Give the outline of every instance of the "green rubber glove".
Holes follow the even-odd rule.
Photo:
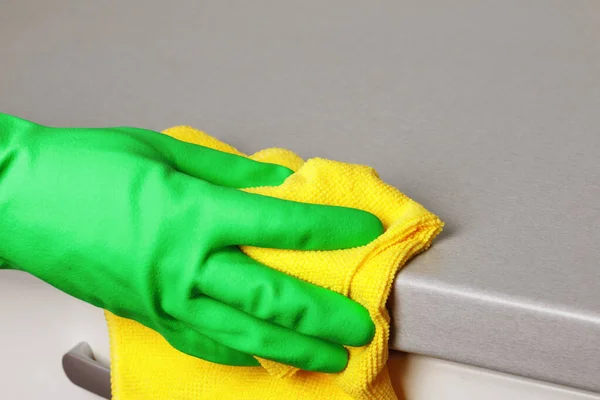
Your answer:
[[[73,296],[124,317],[131,318],[156,331],[180,351],[212,362],[242,366],[258,365],[254,355],[313,371],[338,372],[347,365],[347,353],[342,345],[359,346],[370,342],[375,328],[365,308],[343,296],[261,265],[241,252],[236,245],[305,250],[329,250],[364,245],[382,233],[382,223],[370,213],[349,208],[304,204],[241,192],[239,188],[281,184],[292,172],[284,167],[260,162],[179,141],[152,131],[134,128],[50,128],[0,113],[0,267],[25,270]]]

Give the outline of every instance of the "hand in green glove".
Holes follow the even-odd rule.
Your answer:
[[[312,371],[337,372],[347,365],[347,354],[342,345],[357,346],[368,344],[375,330],[366,308],[343,296],[266,267],[243,254],[236,245],[305,250],[329,250],[364,245],[382,233],[381,222],[374,216],[361,210],[298,203],[242,192],[239,188],[281,184],[292,172],[284,167],[259,162],[183,142],[155,132],[134,128],[49,128],[0,113],[0,267],[25,270],[73,296],[154,329],[180,351],[213,362],[241,366],[259,365],[252,354]]]

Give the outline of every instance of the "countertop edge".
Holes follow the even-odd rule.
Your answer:
[[[425,278],[416,279],[413,271],[405,276],[401,272],[394,283],[388,305],[392,319],[391,326],[390,348],[406,352],[425,355],[585,390],[600,392],[600,324],[593,320],[558,312],[544,312],[521,301],[494,301],[493,297],[480,296],[472,292],[465,292],[463,288],[452,290]],[[574,347],[565,347],[568,342]]]

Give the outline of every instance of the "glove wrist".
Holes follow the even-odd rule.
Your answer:
[[[29,132],[29,129],[22,129],[34,125],[31,122],[0,113],[0,269],[20,269],[8,262],[5,258],[7,249],[2,246],[3,239],[2,236],[2,231],[6,232],[11,223],[9,221],[11,214],[11,190],[7,188],[12,165],[17,157],[18,152],[23,148],[24,144],[23,136]]]

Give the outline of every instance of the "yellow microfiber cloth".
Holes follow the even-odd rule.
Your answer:
[[[244,190],[269,196],[303,202],[344,206],[366,210],[378,216],[385,226],[385,233],[366,246],[347,250],[310,252],[242,247],[245,253],[268,266],[350,297],[367,308],[376,326],[375,338],[368,346],[349,349],[349,364],[339,375],[303,371],[267,360],[259,359],[262,367],[232,367],[215,364],[191,357],[174,349],[157,333],[135,322],[106,312],[110,339],[113,400],[281,399],[343,399],[380,400],[396,399],[386,367],[390,319],[385,306],[396,272],[414,255],[426,249],[444,225],[437,217],[396,189],[383,182],[372,168],[321,159],[311,159],[305,162],[293,152],[282,149],[266,149],[249,157],[255,160],[283,165],[297,171],[280,186]],[[180,140],[239,155],[244,155],[232,147],[190,127],[174,127],[163,132]]]

